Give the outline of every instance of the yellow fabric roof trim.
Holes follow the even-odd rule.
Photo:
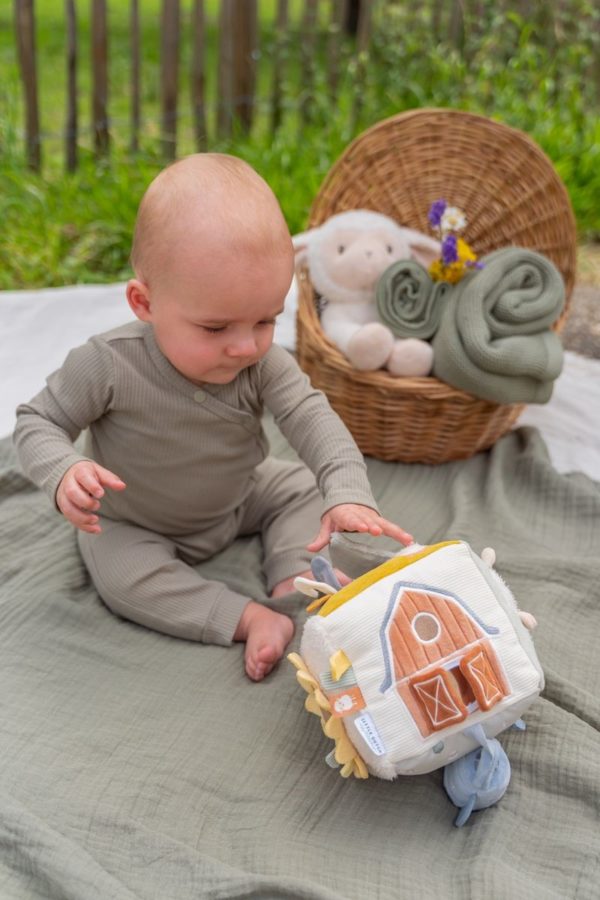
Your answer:
[[[387,575],[397,572],[420,559],[424,558],[441,549],[453,545],[460,544],[459,540],[451,540],[428,546],[414,553],[391,558],[381,565],[359,577],[344,587],[329,599],[319,611],[318,615],[326,616]]]
[[[325,594],[312,601],[306,608],[306,613],[312,613],[314,612],[326,603],[328,599],[331,595]]]

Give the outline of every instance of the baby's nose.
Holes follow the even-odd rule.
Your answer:
[[[249,336],[244,338],[240,338],[229,346],[228,351],[231,356],[251,356],[256,353],[257,347],[256,342],[253,336]]]

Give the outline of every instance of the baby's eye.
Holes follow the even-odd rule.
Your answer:
[[[393,251],[393,249],[391,245],[387,245],[387,250],[388,254],[391,254]]]
[[[274,319],[270,319],[268,320],[263,320],[258,323],[259,326],[274,326],[276,320]]]
[[[346,249],[344,245],[339,245],[338,248],[338,252],[339,254],[343,254],[345,250]]]
[[[200,325],[200,326],[205,332],[213,334],[219,333],[225,331],[226,326],[213,327]]]

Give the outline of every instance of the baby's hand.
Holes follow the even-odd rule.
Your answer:
[[[374,510],[367,506],[355,504],[340,504],[329,509],[322,517],[320,532],[307,547],[308,551],[317,552],[328,544],[332,533],[337,532],[356,532],[369,533],[375,536],[386,535],[405,545],[413,543],[414,538],[398,526],[382,517]]]
[[[60,510],[71,523],[81,530],[91,533],[100,533],[99,518],[93,513],[101,507],[99,500],[105,493],[104,486],[117,490],[124,490],[126,485],[120,478],[108,470],[91,461],[81,461],[70,467],[62,478],[56,493],[56,503]]]

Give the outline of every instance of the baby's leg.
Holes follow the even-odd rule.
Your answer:
[[[101,534],[78,532],[80,549],[92,579],[102,599],[111,610],[124,618],[149,628],[175,637],[215,644],[230,645],[249,599],[231,590],[223,583],[204,579],[189,565],[179,558],[174,543],[165,537],[130,524],[103,519]]]
[[[310,565],[312,555],[305,548],[318,529],[324,505],[313,475],[303,464],[288,462],[269,457],[257,468],[257,481],[246,507],[240,533],[262,532],[264,552],[264,566],[269,594],[275,598],[293,590],[294,577],[301,574],[311,578]]]

